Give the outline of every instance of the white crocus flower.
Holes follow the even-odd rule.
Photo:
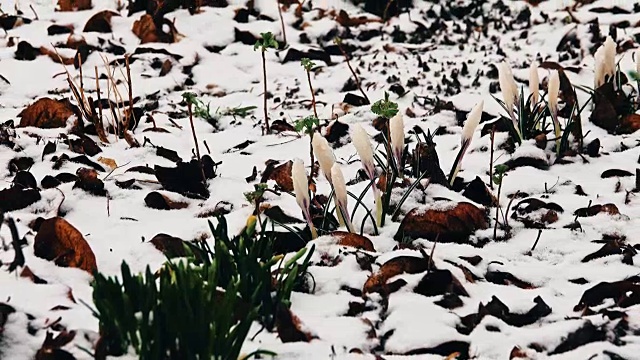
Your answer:
[[[332,181],[331,174],[331,170],[335,162],[335,157],[333,151],[325,138],[321,134],[317,133],[313,136],[312,144],[313,150],[315,155],[318,160],[321,169],[326,179],[331,183]]]
[[[351,137],[355,148],[360,157],[363,169],[371,181],[371,186],[375,201],[376,207],[376,222],[379,227],[381,225],[382,209],[382,201],[380,192],[375,184],[375,177],[376,179],[373,151],[369,136],[360,124],[356,124],[352,126]]]
[[[461,137],[461,148],[455,160],[450,176],[450,184],[452,185],[461,167],[462,159],[471,143],[472,138],[475,131],[480,122],[482,116],[484,101],[478,102],[467,116],[467,119],[464,125]]]
[[[503,61],[498,65],[499,79],[499,83],[500,85],[504,103],[510,117],[511,118],[518,136],[522,139],[522,136],[520,132],[518,120],[515,115],[513,108],[518,102],[518,87],[513,76],[511,68],[507,63]]]
[[[338,217],[341,223],[341,225],[346,226],[349,232],[355,232],[352,224],[350,218],[348,211],[348,201],[346,185],[343,174],[341,170],[340,165],[336,163],[333,166],[331,170],[331,177],[332,177],[336,203],[336,209]]]
[[[293,161],[292,172],[292,178],[294,191],[298,205],[299,205],[308,224],[313,239],[317,238],[317,232],[313,224],[309,209],[310,201],[307,175],[305,170],[303,160],[297,159]]]

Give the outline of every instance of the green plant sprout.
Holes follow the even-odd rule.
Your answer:
[[[379,100],[374,103],[371,107],[372,112],[377,115],[385,118],[390,119],[398,113],[398,104],[394,102],[389,100],[389,95],[386,91],[384,99]]]
[[[267,84],[266,59],[265,54],[268,49],[278,49],[279,45],[274,36],[270,31],[265,33],[261,33],[261,38],[255,43],[254,47],[254,51],[260,49],[262,58],[264,92],[263,93],[264,105],[263,103],[264,111],[264,133],[269,134],[270,130],[268,115],[267,102],[268,91]]]

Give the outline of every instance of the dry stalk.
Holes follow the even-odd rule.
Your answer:
[[[350,63],[348,55],[346,53],[343,48],[340,40],[339,39],[336,43],[346,62],[356,82],[356,84],[359,90],[368,103],[370,103],[370,101],[366,94],[362,88],[360,80],[355,71],[352,67]]]
[[[203,165],[201,159],[199,150],[199,146],[195,129],[193,119],[192,104],[191,102],[187,102],[190,122],[192,132],[194,140],[195,146],[196,155],[199,167],[200,167],[202,179],[203,183],[206,183],[206,177],[204,171]]]

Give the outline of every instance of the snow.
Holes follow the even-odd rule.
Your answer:
[[[527,256],[539,232],[511,219],[512,237],[506,241],[491,241],[480,249],[469,244],[437,243],[424,239],[414,241],[428,252],[436,245],[434,260],[436,267],[450,270],[470,294],[461,307],[450,311],[433,303],[440,297],[427,297],[411,292],[422,275],[398,275],[409,284],[391,295],[384,317],[377,294],[363,300],[344,289],[361,289],[371,273],[361,268],[355,254],[328,237],[318,239],[310,270],[316,284],[313,294],[293,293],[292,310],[318,339],[305,343],[282,343],[275,334],[264,332],[245,343],[246,353],[259,347],[277,352],[279,359],[374,359],[374,353],[388,359],[439,359],[436,355],[400,356],[407,352],[456,340],[469,342],[471,355],[481,359],[504,359],[515,346],[526,348],[537,342],[550,351],[587,320],[613,327],[602,315],[583,317],[573,309],[585,290],[602,281],[614,282],[638,274],[638,265],[625,265],[617,254],[583,263],[581,259],[603,246],[592,242],[611,232],[626,236],[629,246],[640,244],[640,200],[636,194],[627,195],[635,186],[635,177],[601,179],[601,172],[612,168],[635,172],[640,134],[614,136],[588,122],[591,105],[583,113],[585,144],[597,138],[601,140],[600,158],[571,158],[572,164],[554,165],[545,171],[527,167],[510,170],[502,183],[502,206],[516,190],[563,207],[558,221],[543,231],[537,248]],[[154,58],[166,59],[159,54],[142,54],[131,66],[133,93],[143,105],[147,96],[158,91],[159,108],[152,113],[157,125],[170,133],[142,132],[153,126],[143,118],[134,136],[141,142],[147,136],[154,145],[176,150],[184,160],[190,159],[193,142],[187,118],[166,114],[184,110],[180,87],[189,76],[180,70],[192,64],[194,85],[183,90],[197,92],[213,111],[242,106],[258,106],[251,117],[242,118],[221,117],[219,133],[199,118],[194,125],[201,143],[206,140],[212,159],[220,162],[218,177],[208,182],[212,198],[197,201],[163,190],[152,175],[125,172],[134,165],[171,166],[172,162],[156,155],[152,147],[129,149],[125,141],[111,135],[98,156],[115,160],[118,166],[104,183],[110,198],[92,196],[68,183],[41,192],[41,201],[8,215],[16,219],[20,236],[26,236],[26,265],[49,284],[37,284],[0,268],[0,301],[17,308],[4,327],[0,348],[13,359],[31,359],[42,344],[46,331],[28,335],[27,325],[43,326],[61,316],[64,327],[80,332],[71,346],[64,347],[78,359],[90,358],[76,346],[90,348],[97,335],[98,323],[84,303],[92,305],[91,276],[78,269],[62,268],[33,255],[34,232],[27,225],[38,217],[52,217],[60,206],[65,218],[82,233],[95,254],[99,271],[109,276],[119,275],[121,261],[126,261],[134,272],[158,269],[167,259],[147,241],[160,232],[188,240],[210,236],[208,220],[197,216],[225,201],[234,206],[227,218],[231,234],[240,230],[253,210],[242,195],[254,187],[245,181],[254,166],[262,172],[266,161],[299,158],[309,167],[309,138],[291,133],[262,136],[259,124],[262,119],[262,68],[260,55],[253,47],[234,42],[234,28],[256,34],[271,30],[279,40],[281,32],[275,1],[256,1],[256,8],[276,22],[252,19],[245,24],[231,20],[244,1],[237,1],[225,8],[205,8],[197,15],[179,9],[168,15],[184,38],[176,44],[142,44],[130,29],[140,14],[112,18],[113,34],[83,33],[88,44],[105,38],[133,53],[137,47],[163,49],[182,56],[167,75],[159,78],[151,64]],[[636,25],[639,14],[598,14],[588,9],[612,6],[610,1],[598,0],[572,12],[581,24],[563,24],[572,1],[546,1],[531,9],[533,25],[525,39],[519,39],[521,31],[489,30],[494,40],[472,34],[461,46],[431,45],[440,34],[422,44],[392,43],[390,38],[395,26],[411,35],[418,27],[414,20],[430,26],[434,20],[423,14],[432,4],[417,0],[415,8],[386,24],[372,23],[350,30],[355,33],[380,28],[386,35],[359,44],[372,49],[357,52],[351,63],[358,68],[367,96],[374,102],[388,91],[387,77],[394,75],[409,93],[402,97],[391,94],[402,110],[411,108],[417,117],[404,116],[405,132],[416,126],[433,132],[443,125],[451,133],[435,136],[441,168],[447,173],[459,149],[460,132],[454,111],[434,112],[424,98],[451,101],[456,109],[468,111],[482,99],[485,113],[505,115],[488,90],[492,80],[480,75],[479,85],[472,85],[477,73],[506,59],[495,51],[502,48],[519,85],[526,86],[531,60],[558,61],[557,44],[566,33],[576,27],[583,52],[581,59],[562,62],[581,69],[580,73],[566,72],[573,84],[592,86],[594,58],[588,53],[591,43],[587,22],[598,17],[602,34],[608,34],[609,24],[627,20]],[[8,31],[8,37],[0,40],[0,72],[12,85],[0,81],[0,123],[16,118],[22,109],[39,98],[68,89],[63,66],[42,55],[30,62],[14,60],[16,45],[8,46],[10,39],[48,48],[67,41],[67,35],[44,36],[49,24],[72,24],[79,33],[90,16],[103,9],[116,9],[116,0],[95,0],[91,11],[57,13],[54,0],[18,1],[26,17],[32,18],[31,4],[41,19]],[[292,122],[311,113],[305,72],[298,62],[281,63],[287,50],[266,52],[270,118]],[[18,153],[2,147],[0,160],[0,188],[8,188],[14,177],[6,170],[11,159],[21,155],[37,160],[30,171],[39,182],[45,175],[76,171],[81,165],[69,162],[52,171],[51,156],[74,153],[57,137],[67,129],[18,128],[16,143],[21,149]],[[343,107],[341,89],[351,74],[341,56],[331,56],[331,67],[319,60],[311,74],[321,119],[333,119],[338,113],[343,124],[360,124],[373,136],[370,107]],[[553,309],[550,315],[519,329],[487,315],[469,336],[455,331],[461,317],[476,312],[480,302],[486,304],[495,295],[515,313],[527,312],[538,295]],[[630,330],[621,347],[608,342],[594,342],[565,353],[550,356],[527,349],[532,359],[606,359],[605,350],[633,359],[640,348],[639,305],[627,309]],[[304,12],[304,32],[314,44],[300,44],[293,7],[284,14],[289,45],[300,50],[316,48],[329,31],[343,27],[317,9]],[[430,184],[422,195],[418,189],[404,202],[403,213],[415,208],[446,211],[466,197],[440,185]],[[490,139],[476,131],[459,175],[468,182],[477,176],[488,181]],[[369,224],[364,231],[376,249],[373,272],[387,261],[401,255],[422,256],[417,250],[394,250],[398,223],[390,223],[375,237]],[[462,265],[481,278],[490,270],[504,271],[535,286],[534,290],[495,284],[482,280],[470,284],[462,271],[444,260]],[[583,232],[562,228],[574,221],[573,211],[590,203],[597,204],[615,203],[622,216],[600,215],[579,219]],[[361,167],[353,144],[333,150],[348,182]],[[147,208],[143,198],[152,190],[188,204],[185,209],[164,211]],[[547,160],[547,153],[528,141],[511,154],[496,150],[496,164],[524,156]],[[436,87],[464,62],[469,68],[469,75],[459,75],[463,92],[452,95],[437,92]],[[103,59],[95,52],[84,63],[85,93],[95,97],[94,66],[104,75]],[[302,218],[293,196],[266,194],[267,201],[292,216]],[[365,14],[347,1],[314,2],[313,7],[344,9],[353,17]],[[355,316],[346,316],[350,302],[364,301],[374,309]],[[495,208],[490,208],[490,229],[478,231],[474,238],[493,238]],[[616,55],[622,69],[634,69],[631,51]],[[120,189],[114,182],[135,179],[143,191]],[[41,160],[45,142],[57,140],[58,150]],[[0,262],[5,265],[14,260],[13,250],[0,249]],[[618,31],[619,42],[638,36],[635,28]],[[330,186],[322,176],[317,178],[318,193],[328,195]],[[474,267],[458,257],[480,255],[484,260]],[[239,152],[226,151],[247,139],[256,142]],[[319,266],[323,255],[340,259],[335,266]],[[4,12],[12,13],[16,0],[6,0],[1,3]],[[365,217],[361,208],[352,221],[358,230]],[[515,13],[527,5],[521,1],[507,2]],[[380,338],[390,330],[395,330],[379,353]],[[6,225],[0,228],[0,236],[7,244],[11,238]],[[374,210],[373,197],[368,191],[362,201]],[[367,184],[363,182],[348,187],[358,195]],[[417,55],[431,68],[427,73],[418,67]],[[631,2],[615,1],[615,5],[632,11]],[[588,95],[578,90],[579,104],[587,103]],[[589,196],[575,195],[575,185],[580,185]],[[410,77],[417,77],[418,87],[405,86]],[[568,281],[582,277],[589,282],[582,286]],[[63,56],[73,56],[75,51],[57,47]],[[207,51],[207,46],[225,47],[218,54]],[[541,68],[539,74],[543,84],[550,72]],[[507,135],[498,133],[495,144],[503,144]],[[76,83],[80,72],[67,65]],[[383,49],[388,42],[399,51],[391,53]],[[99,80],[104,98],[107,81]],[[125,82],[117,87],[126,98]],[[351,349],[361,349],[365,355],[349,353]],[[120,57],[104,53],[109,62]],[[50,310],[60,304],[69,310]],[[250,337],[260,329],[254,324]],[[114,77],[124,79],[118,69]],[[402,195],[394,192],[394,202]],[[544,22],[542,12],[551,18]]]

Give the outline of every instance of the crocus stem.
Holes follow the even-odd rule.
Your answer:
[[[551,114],[554,126],[554,131],[556,139],[556,155],[558,156],[560,155],[561,137],[561,131],[559,123],[557,116],[557,114],[555,111]]]
[[[376,222],[379,228],[383,226],[382,220],[383,212],[383,206],[381,194],[379,191],[376,194],[375,200],[376,208]]]

